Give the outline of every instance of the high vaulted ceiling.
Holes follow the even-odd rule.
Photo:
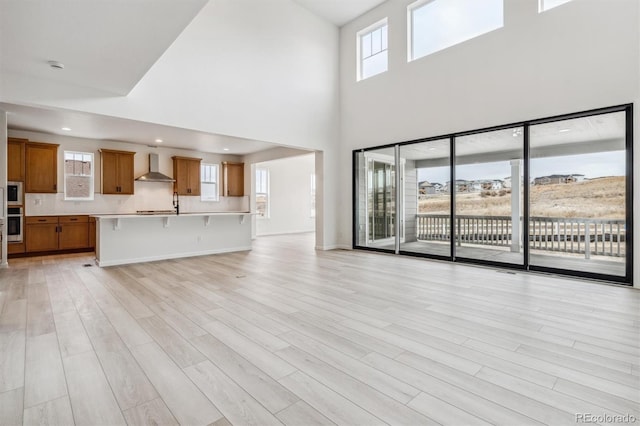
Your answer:
[[[119,95],[126,95],[137,83],[204,6],[207,0],[132,0],[128,1],[80,0],[1,0],[0,5],[0,72],[18,74],[95,89]],[[59,61],[65,65],[64,71],[50,67],[47,61]]]
[[[357,17],[372,9],[386,0],[293,0],[295,1],[319,16],[333,23],[338,26],[342,26]]]
[[[42,98],[46,100],[46,89],[59,84],[92,89],[96,96],[108,98],[128,95],[159,59],[201,12],[209,0],[0,0],[0,74],[23,76],[36,79],[43,84]],[[154,144],[155,138],[162,138],[166,146],[240,155],[267,149],[275,145],[264,142],[99,115],[20,104],[5,98],[0,105],[0,109],[8,111],[8,128],[86,138],[128,141],[143,144]],[[340,26],[385,1],[383,0],[293,0],[325,20]],[[48,61],[58,61],[65,65],[63,70],[49,67]],[[71,131],[63,131],[61,127],[70,127]]]

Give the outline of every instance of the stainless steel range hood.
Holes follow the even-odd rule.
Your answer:
[[[159,172],[159,158],[158,154],[150,153],[149,156],[149,172],[137,178],[136,177],[136,181],[151,182],[175,182],[175,180]]]

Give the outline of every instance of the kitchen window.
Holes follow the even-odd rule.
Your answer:
[[[388,29],[387,20],[386,18],[362,30],[357,33],[357,55],[358,59],[357,74],[357,80],[359,81],[387,71],[388,67]]]
[[[258,214],[258,218],[269,218],[269,169],[259,168],[256,171],[256,211]]]
[[[94,153],[66,151],[64,153],[64,199],[77,201],[82,200],[94,200]]]
[[[201,201],[219,201],[218,178],[218,165],[214,164],[203,163],[201,166]]]

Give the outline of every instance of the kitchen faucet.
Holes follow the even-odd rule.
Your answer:
[[[173,194],[173,206],[175,209],[176,215],[179,215],[179,198],[178,193],[176,190]]]

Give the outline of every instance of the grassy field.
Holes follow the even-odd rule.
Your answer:
[[[625,177],[607,177],[568,184],[540,185],[532,186],[530,195],[532,208],[530,214],[532,216],[580,218],[625,219]],[[460,193],[456,194],[457,203],[456,210],[458,214],[465,215],[507,216],[511,214],[511,194],[504,191],[502,196],[497,190],[494,195],[481,195],[481,193]],[[428,195],[426,199],[419,200],[419,213],[448,214],[450,199],[449,194]]]

